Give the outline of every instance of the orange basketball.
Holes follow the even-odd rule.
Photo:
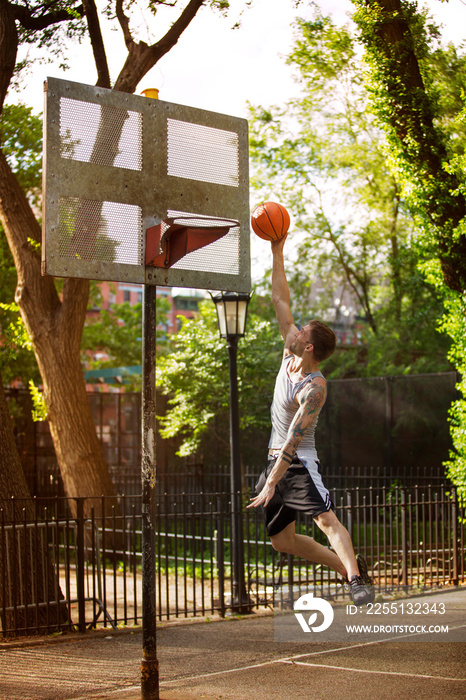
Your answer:
[[[251,225],[254,232],[257,236],[265,240],[277,240],[283,237],[288,231],[290,224],[290,217],[285,207],[278,203],[272,202],[264,202],[256,207],[253,212],[251,218]]]

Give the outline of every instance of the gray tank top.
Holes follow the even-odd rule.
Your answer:
[[[289,379],[287,368],[294,355],[287,355],[283,360],[276,381],[271,411],[272,429],[269,444],[269,449],[280,450],[286,441],[291,423],[299,407],[295,399],[300,390],[314,378],[323,376],[320,371],[310,373],[301,381],[294,383]],[[317,460],[317,454],[315,446],[315,428],[317,424],[317,419],[309,428],[302,439],[298,452],[312,456]]]

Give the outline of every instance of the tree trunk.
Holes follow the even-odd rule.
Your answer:
[[[395,304],[395,319],[400,322],[401,318],[403,294],[402,288],[400,252],[399,250],[397,229],[400,200],[398,193],[396,193],[396,182],[395,184],[395,192],[394,201],[392,209],[392,218],[390,227],[389,238],[391,247],[390,264],[392,271],[392,285]]]
[[[2,109],[4,101],[15,67],[17,51],[18,38],[16,25],[10,3],[6,0],[0,0],[0,55],[2,62],[2,67],[0,71],[0,113]]]
[[[2,153],[0,151],[0,219],[4,227],[15,261],[18,278],[16,299],[32,343],[44,385],[44,396],[51,433],[66,493],[69,498],[113,496],[114,492],[100,442],[97,436],[86,391],[80,359],[80,343],[87,305],[89,284],[87,280],[68,279],[64,281],[61,300],[58,295],[52,278],[40,275],[40,258],[30,241],[39,241],[40,230],[26,197]],[[96,515],[100,515],[100,499],[94,502]],[[89,510],[94,503],[87,499],[86,504]]]
[[[96,517],[102,516],[100,495],[113,496],[113,488],[101,446],[97,437],[87,396],[80,361],[80,345],[89,294],[89,280],[65,279],[60,297],[52,277],[41,277],[40,259],[34,245],[40,242],[41,232],[27,198],[10,168],[4,155],[0,150],[0,221],[3,226],[14,258],[18,276],[16,299],[25,325],[30,336],[44,386],[44,394],[52,437],[67,496],[72,498],[86,496],[96,499],[87,498],[85,515],[90,515],[90,509],[94,504]],[[162,39],[151,46],[133,40],[121,1],[116,2],[116,11],[128,51],[128,55],[114,88],[131,94],[135,90],[140,79],[171,49],[202,6],[206,0],[190,0]],[[0,0],[0,89],[1,107],[14,70],[18,40],[13,11],[24,26],[24,20],[18,14],[18,6],[5,0]],[[94,0],[87,0],[84,4],[100,82],[110,88],[105,54]],[[60,14],[51,12],[44,17],[44,24],[29,30],[38,32],[57,21],[64,20]],[[30,23],[34,19],[28,7],[23,9],[23,15]],[[114,132],[115,143],[119,139]]]
[[[0,619],[4,637],[15,629],[36,633],[40,629],[50,631],[68,623],[68,611],[66,606],[57,602],[64,599],[58,582],[58,572],[49,557],[48,543],[43,539],[44,531],[29,525],[35,518],[34,508],[21,465],[14,438],[11,418],[9,414],[0,374],[0,591]],[[47,602],[47,605],[35,605]]]

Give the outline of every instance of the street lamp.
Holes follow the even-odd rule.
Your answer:
[[[239,419],[238,396],[237,367],[237,339],[244,336],[250,295],[245,293],[223,292],[211,296],[216,308],[220,336],[226,338],[229,357],[230,409],[230,469],[232,509],[231,538],[231,550],[233,567],[232,584],[232,606],[235,611],[242,613],[250,612],[251,604],[246,591],[243,540],[243,526],[241,502],[241,493],[242,489],[241,476],[239,442]]]

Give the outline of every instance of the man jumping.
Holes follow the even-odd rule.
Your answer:
[[[290,295],[284,266],[283,251],[286,236],[272,243],[273,264],[272,277],[272,299],[284,344],[283,360],[277,377],[271,411],[272,429],[269,445],[268,465],[262,473],[256,486],[257,495],[248,507],[264,506],[267,531],[275,550],[298,556],[334,569],[346,579],[354,604],[359,606],[373,601],[374,596],[365,561],[360,555],[356,558],[349,533],[336,517],[329,493],[323,483],[315,445],[315,429],[318,417],[327,396],[326,382],[318,367],[319,363],[332,355],[336,345],[336,336],[328,326],[318,320],[312,320],[300,330],[294,325],[290,307]],[[318,543],[311,537],[296,533],[295,525],[297,510],[311,515],[318,526],[327,535],[334,552]]]

